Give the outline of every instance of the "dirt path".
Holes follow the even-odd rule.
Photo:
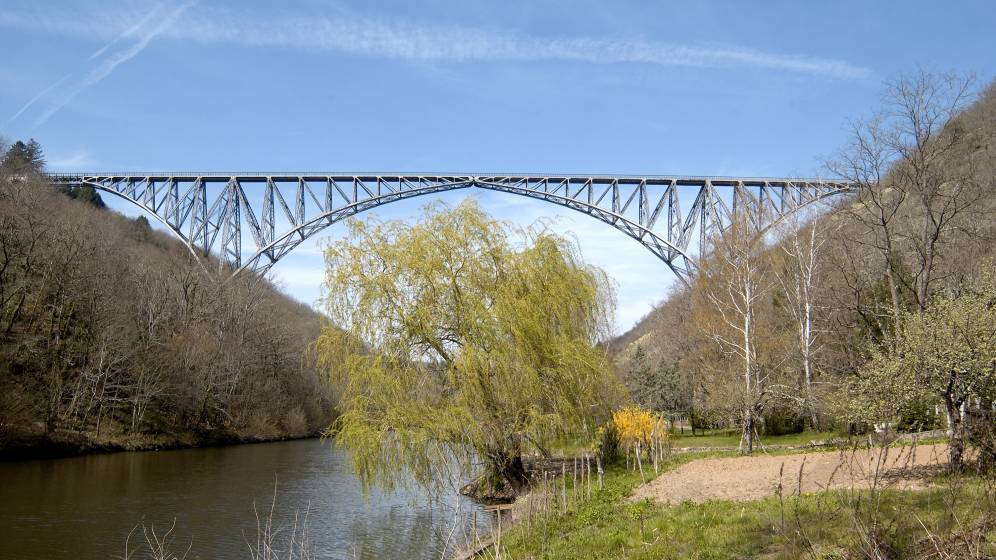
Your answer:
[[[944,444],[891,448],[881,462],[878,451],[833,451],[788,455],[719,458],[695,460],[636,489],[633,500],[648,498],[665,503],[700,502],[711,500],[752,500],[774,495],[781,482],[785,496],[798,491],[801,468],[802,492],[812,492],[832,488],[856,486],[867,487],[877,471],[894,487],[903,488],[923,487],[923,482],[914,473],[946,463],[948,447]]]

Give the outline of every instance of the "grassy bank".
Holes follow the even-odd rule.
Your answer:
[[[606,469],[604,489],[593,492],[591,499],[575,504],[567,513],[536,517],[531,524],[521,523],[506,531],[501,543],[503,558],[568,559],[581,558],[729,558],[760,557],[776,559],[864,557],[873,543],[892,557],[909,557],[937,550],[963,552],[958,558],[988,557],[995,553],[996,531],[992,525],[975,525],[987,514],[992,521],[994,493],[991,485],[977,477],[933,479],[934,484],[928,490],[833,491],[744,502],[716,501],[669,506],[646,501],[633,503],[627,498],[640,483],[640,475],[617,463]],[[702,457],[733,456],[722,452],[676,454],[664,467],[662,473]],[[984,539],[990,543],[975,556],[966,556],[966,541],[977,543]]]

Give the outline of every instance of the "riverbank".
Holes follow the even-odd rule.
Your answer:
[[[996,481],[976,475],[951,476],[944,473],[945,449],[943,445],[899,446],[884,448],[818,451],[784,450],[748,458],[724,451],[675,454],[664,463],[656,476],[652,468],[645,472],[647,483],[641,483],[641,475],[618,463],[607,467],[602,490],[595,489],[589,499],[567,501],[566,508],[554,502],[541,513],[530,503],[546,504],[550,501],[541,494],[519,498],[502,535],[477,558],[495,558],[494,547],[500,547],[502,558],[738,558],[861,557],[868,547],[888,548],[892,557],[949,557],[927,555],[935,546],[954,557],[983,558],[996,552]],[[978,547],[980,556],[958,555],[964,547]],[[733,491],[747,486],[751,493]],[[820,481],[821,475],[837,482]]]
[[[254,435],[239,434],[221,430],[213,431],[187,432],[172,434],[163,433],[155,434],[116,434],[97,437],[92,434],[65,430],[60,430],[49,434],[23,434],[9,438],[0,443],[0,462],[9,462],[61,458],[85,455],[134,451],[158,451],[174,449],[205,448],[314,438],[321,437],[321,431],[295,435],[286,434]]]

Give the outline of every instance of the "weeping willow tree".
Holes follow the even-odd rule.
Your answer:
[[[528,484],[520,454],[528,444],[543,448],[548,435],[564,430],[590,430],[596,421],[609,416],[607,400],[617,387],[602,349],[595,344],[607,334],[613,298],[605,273],[584,264],[574,244],[537,226],[523,231],[491,218],[470,200],[454,208],[439,204],[427,206],[418,224],[351,220],[348,236],[326,248],[325,308],[331,320],[318,341],[319,355],[340,390],[340,416],[330,429],[338,444],[348,450],[364,488],[376,483],[389,487],[408,479],[428,487],[456,465],[464,470],[483,463],[483,481],[488,493],[516,493]]]

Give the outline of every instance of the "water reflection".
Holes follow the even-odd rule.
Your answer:
[[[449,490],[432,502],[419,492],[372,492],[366,503],[344,453],[316,439],[211,449],[103,455],[0,465],[0,557],[68,559],[121,557],[127,534],[139,523],[165,530],[176,520],[174,544],[183,551],[190,544],[189,559],[249,558],[249,543],[256,544],[256,512],[264,519],[273,505],[275,525],[287,536],[297,517],[299,527],[306,522],[313,551],[320,558],[364,559],[385,558],[437,558],[454,537],[467,534],[476,514],[480,530],[486,530],[486,516],[479,506]],[[272,499],[275,479],[277,486],[276,501]]]

